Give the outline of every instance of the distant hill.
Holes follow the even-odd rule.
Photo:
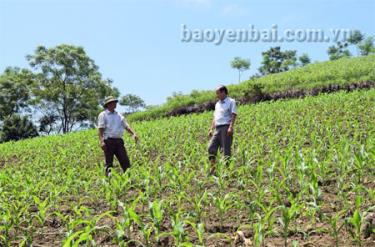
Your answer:
[[[241,103],[256,103],[260,101],[272,100],[301,97],[308,95],[316,95],[320,93],[327,93],[342,90],[350,91],[360,88],[370,88],[375,86],[375,55],[350,58],[344,58],[339,60],[313,63],[304,67],[300,67],[286,72],[267,75],[259,78],[255,78],[248,80],[236,85],[229,85],[230,95]],[[214,90],[207,91],[199,91],[195,90],[187,95],[177,95],[170,97],[166,103],[162,105],[150,108],[145,111],[135,113],[127,117],[131,121],[146,120],[169,116],[173,116],[205,111],[213,109],[215,100],[215,94]]]

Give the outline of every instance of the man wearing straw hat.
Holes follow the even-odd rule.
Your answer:
[[[124,131],[125,130],[132,135],[135,141],[138,141],[138,138],[136,134],[130,127],[124,117],[115,110],[118,100],[111,96],[110,96],[105,99],[104,106],[105,110],[99,114],[98,120],[99,138],[101,147],[104,152],[105,158],[105,172],[107,177],[110,177],[111,173],[111,168],[113,165],[113,160],[115,154],[124,172],[130,167],[130,162],[125,148],[123,139],[122,139]]]

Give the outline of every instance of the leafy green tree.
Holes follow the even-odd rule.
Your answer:
[[[56,131],[57,125],[58,116],[53,114],[54,113],[45,113],[39,120],[39,131],[48,135],[51,133]]]
[[[368,55],[375,52],[374,49],[374,38],[371,36],[365,39],[365,35],[358,30],[354,30],[350,35],[348,39],[344,42],[338,42],[334,45],[329,47],[327,53],[328,51],[329,58],[330,60],[334,60],[339,59],[343,57],[347,57],[351,56],[351,54],[349,50],[349,46],[356,46],[358,56],[359,55]]]
[[[122,97],[120,101],[120,105],[122,105],[126,107],[127,109],[126,113],[133,113],[140,109],[140,108],[144,108],[146,105],[144,101],[139,96],[132,94],[127,94]]]
[[[346,42],[337,42],[336,45],[333,45],[329,47],[327,52],[330,60],[336,60],[345,57],[350,57],[351,55],[350,51],[348,49],[348,45],[350,45]]]
[[[59,126],[58,131],[65,133],[72,131],[74,127],[85,127],[93,125],[100,110],[100,104],[107,95],[119,95],[118,90],[111,88],[111,80],[103,80],[97,66],[91,58],[89,58],[83,48],[71,45],[62,44],[52,48],[47,48],[43,46],[37,47],[34,54],[27,56],[30,66],[36,70],[38,83],[33,91],[35,96],[36,102],[41,109],[58,116]]]
[[[355,45],[361,42],[364,38],[365,37],[364,34],[360,33],[362,32],[358,30],[355,30],[351,32],[347,40],[346,41],[350,44],[351,44]]]
[[[241,79],[241,75],[244,71],[249,69],[251,64],[249,59],[244,59],[239,57],[235,57],[231,62],[231,67],[238,70],[239,76],[238,82],[240,83]]]
[[[364,40],[365,36],[365,35],[360,32],[362,31],[357,30],[353,30],[350,34],[350,35],[346,41],[349,44],[347,45],[352,45],[356,46],[357,54],[358,55],[360,54],[358,44],[362,42]]]
[[[295,66],[296,66],[297,57],[296,56],[296,51],[294,50],[289,50],[281,51],[281,47],[271,47],[270,49],[262,53],[263,58],[262,62],[262,66],[259,68],[259,72],[263,75],[282,72],[287,71],[291,68]]]
[[[22,117],[16,114],[10,116],[5,118],[3,122],[1,137],[1,142],[4,142],[12,140],[19,140],[38,136],[37,128],[36,127],[26,116],[22,116]]]
[[[29,101],[31,97],[30,93],[33,82],[33,76],[31,72],[25,69],[15,68],[8,67],[0,77],[0,120],[19,112],[24,109],[28,108]]]
[[[358,44],[358,48],[360,52],[360,55],[364,56],[375,53],[374,37],[370,36],[369,36],[360,43]]]
[[[301,66],[304,66],[312,62],[311,61],[311,60],[307,53],[302,54],[299,58],[298,57]]]

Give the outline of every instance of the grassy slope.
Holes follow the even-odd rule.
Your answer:
[[[362,212],[374,204],[374,163],[369,162],[375,160],[375,89],[365,91],[324,95],[297,100],[270,102],[240,107],[234,146],[235,162],[228,168],[219,166],[220,176],[216,178],[207,175],[209,168],[206,155],[207,139],[206,134],[212,113],[133,123],[142,140],[138,147],[127,137],[126,142],[133,165],[125,177],[114,176],[111,186],[103,176],[102,153],[98,146],[96,131],[92,130],[60,136],[43,137],[12,143],[0,144],[0,212],[3,222],[7,211],[12,219],[22,219],[21,227],[11,227],[11,240],[13,244],[21,242],[22,236],[32,235],[35,244],[59,245],[69,225],[79,219],[93,219],[102,213],[116,208],[117,199],[129,206],[143,192],[136,210],[143,222],[149,224],[152,220],[147,207],[149,202],[163,199],[163,232],[171,231],[171,220],[179,209],[181,218],[198,223],[204,221],[206,229],[204,236],[206,245],[218,246],[219,242],[225,245],[223,236],[233,237],[238,227],[260,222],[254,214],[265,215],[256,202],[266,207],[277,208],[274,214],[275,219],[280,217],[282,205],[293,193],[297,193],[295,199],[302,208],[298,217],[292,220],[291,228],[307,234],[304,240],[298,232],[291,232],[289,237],[302,243],[313,242],[320,246],[333,246],[333,241],[329,234],[329,219],[342,209],[348,214],[353,208],[355,194],[363,196]],[[115,243],[115,225],[121,217],[121,213],[112,219],[108,218],[94,224],[111,226],[108,233],[100,231],[94,238],[101,245]],[[231,207],[224,215],[224,227],[220,230],[218,209],[214,202],[230,192],[231,197],[227,202]],[[50,207],[43,228],[37,220],[38,208],[32,196],[45,200]],[[192,199],[202,195],[206,191],[210,194],[201,206],[203,212],[201,221],[197,220],[197,212]],[[267,243],[280,244],[282,230],[279,224],[273,223],[274,235],[264,237]],[[344,228],[340,233],[340,242],[351,243],[352,239]],[[319,189],[321,195],[315,208],[311,188]],[[198,243],[192,228],[185,228],[192,242]],[[132,238],[143,241],[136,226]],[[68,218],[54,217],[52,212],[59,212]],[[317,236],[310,231],[319,229],[323,232]],[[225,235],[214,235],[220,231]],[[171,241],[163,245],[171,245]],[[5,233],[0,230],[0,236]]]
[[[264,92],[269,93],[286,91],[292,89],[310,89],[317,87],[325,86],[331,84],[346,84],[358,82],[369,81],[375,82],[375,55],[372,55],[364,57],[346,58],[335,61],[318,62],[304,67],[291,70],[287,72],[269,75],[256,79],[245,81],[239,84],[229,86],[231,96],[238,99],[243,97],[245,93],[249,90],[254,83],[264,86]],[[152,119],[162,117],[167,113],[177,108],[207,102],[215,99],[214,91],[195,91],[188,95],[184,95],[173,98],[163,105],[155,107],[144,112],[140,112],[129,116],[129,120],[137,120]]]

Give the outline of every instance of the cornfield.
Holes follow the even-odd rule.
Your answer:
[[[238,121],[235,126],[233,157],[230,163],[218,162],[217,175],[210,175],[210,165],[207,158],[208,130],[213,112],[133,123],[132,127],[136,130],[141,140],[138,145],[125,136],[125,143],[133,166],[122,174],[118,164],[110,180],[105,177],[102,151],[99,146],[96,129],[64,135],[48,136],[0,145],[0,246],[280,246],[370,246],[374,244],[375,198],[375,89],[348,93],[343,92],[301,99],[269,102],[239,107]]]

